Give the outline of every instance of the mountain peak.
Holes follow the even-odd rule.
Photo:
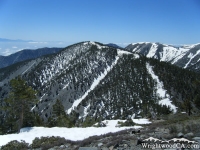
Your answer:
[[[136,52],[141,54],[149,58],[153,58],[157,59],[161,61],[169,62],[173,64],[183,68],[187,68],[194,71],[199,72],[200,72],[200,67],[198,67],[200,64],[200,60],[199,62],[200,56],[200,48],[199,43],[191,45],[177,46],[164,44],[158,43],[143,42],[139,42],[137,43],[133,43],[124,48],[132,52]]]

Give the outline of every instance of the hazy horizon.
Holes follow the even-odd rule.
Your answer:
[[[0,0],[0,18],[1,22],[0,27],[0,38],[30,40],[39,43],[27,43],[22,49],[30,47],[33,48],[47,47],[51,46],[55,47],[59,46],[64,47],[71,44],[83,41],[97,41],[103,43],[114,43],[122,46],[128,43],[145,42],[157,42],[174,45],[193,44],[200,42],[200,32],[199,27],[200,21],[199,17],[200,13],[200,2],[197,0],[169,0],[165,1],[157,0],[128,0],[124,1],[120,0],[107,0],[96,1],[92,0],[82,1],[77,0],[71,1],[59,0],[61,1],[45,0],[20,0],[16,1],[10,0]],[[11,45],[7,47],[0,43],[0,55],[7,55],[21,49],[21,45]]]

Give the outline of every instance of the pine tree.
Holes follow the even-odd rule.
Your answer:
[[[25,81],[20,77],[15,78],[17,79],[13,79],[10,81],[11,91],[9,94],[8,99],[7,97],[4,101],[5,105],[4,104],[3,108],[5,111],[6,116],[5,117],[5,124],[10,124],[10,130],[14,130],[10,132],[12,132],[16,130],[16,124],[18,133],[22,127],[27,126],[33,125],[33,121],[34,122],[30,117],[33,115],[30,111],[30,106],[31,106],[37,102],[36,93],[31,87],[27,85]]]
[[[72,127],[73,125],[71,121],[65,112],[64,107],[60,101],[60,100],[57,99],[55,104],[53,106],[52,114],[50,118],[48,120],[47,126],[52,127],[56,126],[61,127]]]
[[[191,115],[192,105],[190,100],[189,99],[185,99],[183,103],[183,109],[184,107],[189,116]]]

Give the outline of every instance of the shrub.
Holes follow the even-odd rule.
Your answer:
[[[53,137],[47,137],[35,138],[32,143],[31,146],[33,148],[42,148],[42,150],[45,150],[51,148],[55,146],[59,146],[64,144],[68,141],[64,138],[58,137],[51,136]]]
[[[198,132],[200,131],[199,124],[197,123],[191,123],[186,126],[186,131],[189,132],[195,132],[193,133]]]
[[[5,145],[1,147],[1,150],[24,150],[28,149],[28,145],[30,145],[24,141],[18,142],[20,141],[15,140],[13,141],[12,141]]]
[[[171,125],[169,128],[170,135],[171,134],[179,132],[177,130],[177,129],[176,125]]]
[[[120,120],[118,123],[120,127],[127,126],[134,126],[136,124],[131,120],[133,119],[128,119],[124,122],[120,122]]]

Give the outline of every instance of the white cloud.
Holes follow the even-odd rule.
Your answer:
[[[29,42],[27,43],[33,44],[37,44],[39,42]]]
[[[16,52],[22,51],[24,49],[18,49]]]
[[[19,48],[15,46],[11,47],[15,49],[17,48]]]
[[[46,41],[42,42],[35,41],[33,42],[29,42],[27,43],[34,44],[47,44],[49,42],[44,42]]]
[[[131,43],[123,43],[123,45],[129,45]]]
[[[1,53],[5,56],[9,56],[8,55],[12,54],[12,51],[9,49],[4,49],[6,50]]]
[[[131,43],[115,43],[118,45],[126,45],[126,46],[130,44]]]

